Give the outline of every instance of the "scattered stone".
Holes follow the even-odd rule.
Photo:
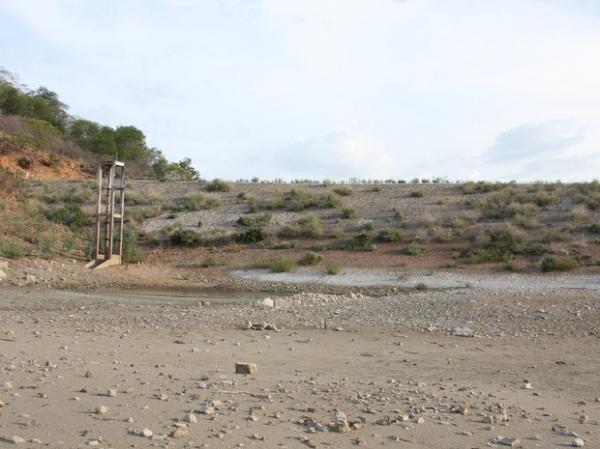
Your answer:
[[[202,403],[198,409],[198,413],[206,415],[213,415],[215,411],[215,409],[212,404],[213,403],[208,402]]]
[[[329,425],[330,430],[341,433],[350,432],[350,427],[346,415],[343,411],[335,410],[333,414],[333,423]]]
[[[154,434],[151,429],[145,428],[140,432],[140,436],[142,436],[146,438],[151,438]]]
[[[582,438],[576,438],[570,442],[570,446],[575,447],[584,447],[585,442],[584,441]]]
[[[272,308],[274,307],[274,303],[273,299],[268,297],[269,298],[264,298],[264,299],[257,302],[257,306],[264,308]]]
[[[494,444],[498,444],[506,446],[515,447],[519,445],[520,445],[520,441],[518,438],[499,436],[498,436],[492,441]]]
[[[115,389],[108,389],[107,396],[112,397],[116,397],[117,395],[117,390]]]
[[[189,413],[185,415],[184,420],[185,422],[192,423],[198,423],[197,418],[193,413]]]
[[[174,430],[170,432],[169,436],[172,438],[177,439],[183,438],[189,435],[189,433],[187,429],[183,427],[179,427]]]
[[[102,415],[104,415],[108,413],[109,409],[107,406],[101,405],[95,409],[95,414]]]
[[[17,435],[16,435],[6,439],[6,441],[12,444],[16,445],[25,443],[26,441],[25,439]]]
[[[474,337],[474,332],[470,328],[464,327],[455,327],[453,331],[453,335],[455,336],[462,337]]]
[[[257,365],[253,363],[240,363],[236,362],[235,365],[235,373],[237,374],[256,375],[257,373]]]

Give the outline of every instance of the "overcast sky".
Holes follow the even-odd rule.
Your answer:
[[[577,180],[600,177],[600,0],[279,0],[54,0],[0,0],[0,66],[18,74],[22,82],[32,87],[44,85],[58,92],[73,114],[110,125],[133,124],[145,131],[149,144],[162,149],[169,159],[191,158],[203,177],[244,178],[410,178],[418,176],[443,176],[453,179]]]

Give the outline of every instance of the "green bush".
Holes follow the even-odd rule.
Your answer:
[[[422,282],[420,282],[415,285],[415,289],[418,291],[427,291],[429,288],[430,287],[426,284]]]
[[[172,245],[189,247],[200,246],[202,243],[202,239],[200,235],[192,230],[179,228],[174,230],[170,237]]]
[[[143,250],[139,247],[139,233],[133,229],[129,228],[125,228],[123,234],[123,261],[127,263],[141,263],[144,259],[144,254]]]
[[[313,252],[306,252],[302,257],[299,262],[302,265],[315,265],[317,264],[323,259],[322,256]]]
[[[257,225],[253,225],[242,232],[238,235],[237,240],[242,243],[251,244],[259,242],[265,240],[267,237],[267,233],[263,227]]]
[[[200,265],[202,268],[206,268],[215,267],[219,265],[219,263],[215,257],[211,255],[209,255],[202,261]]]
[[[547,256],[542,262],[541,268],[543,272],[560,271],[567,271],[572,270],[578,267],[578,262],[576,259],[563,257]]]
[[[83,211],[79,205],[74,203],[68,203],[63,206],[54,208],[47,209],[45,212],[47,218],[52,221],[67,226],[73,230],[78,230],[91,224],[91,217]]]
[[[422,190],[415,190],[410,193],[410,196],[413,198],[421,198],[425,195],[424,194]]]
[[[600,234],[600,224],[598,223],[593,223],[595,224],[591,224],[588,228],[588,232],[595,234]]]
[[[401,240],[402,236],[401,232],[397,229],[388,228],[383,230],[379,232],[376,239],[381,242],[396,242]]]
[[[356,218],[356,213],[354,209],[350,207],[347,207],[342,209],[342,217],[346,219]]]
[[[286,272],[290,272],[296,268],[296,261],[289,257],[285,256],[280,256],[273,260],[270,265],[271,270],[276,273]]]
[[[342,186],[343,187],[338,187],[333,189],[333,190],[337,195],[344,196],[348,196],[352,195],[353,192],[351,188],[350,187]]]
[[[410,242],[404,249],[404,254],[414,256],[423,254],[425,251],[425,246],[417,242]]]
[[[406,224],[407,220],[407,216],[406,216],[405,212],[398,208],[394,208],[393,211],[393,218],[398,221],[402,224]]]
[[[243,226],[249,227],[260,226],[265,226],[270,222],[272,218],[272,214],[262,214],[254,216],[250,215],[242,215],[238,218],[237,223]]]
[[[185,197],[179,198],[173,201],[166,203],[163,207],[163,209],[173,212],[187,212],[210,209],[218,207],[221,204],[217,198],[208,198],[199,193],[194,193]]]
[[[317,196],[302,190],[292,189],[292,190],[276,197],[263,205],[267,209],[285,209],[300,212],[306,209],[313,208],[320,208],[324,209],[341,207],[342,203],[341,199],[337,194],[333,193]]]
[[[315,238],[321,236],[323,233],[322,223],[320,217],[313,215],[309,215],[299,218],[294,224],[283,226],[279,232],[279,236],[283,238]]]
[[[231,189],[230,185],[224,181],[220,179],[215,179],[207,183],[205,187],[208,192],[229,192]]]
[[[341,272],[343,268],[343,264],[342,263],[337,261],[333,261],[333,262],[328,263],[326,267],[326,271],[328,275],[335,275]]]
[[[8,240],[0,240],[0,255],[7,258],[14,259],[19,258],[23,256],[23,251],[21,247],[16,243],[12,241]]]
[[[478,182],[467,182],[462,185],[462,192],[465,194],[473,194],[480,193],[480,194],[493,192],[502,189],[505,185],[499,182],[493,183],[480,181]]]
[[[373,242],[372,236],[364,232],[353,237],[350,241],[346,242],[345,247],[346,250],[359,251],[376,251],[376,246]]]

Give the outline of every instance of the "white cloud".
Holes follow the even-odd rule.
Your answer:
[[[395,155],[387,148],[376,141],[364,131],[347,129],[296,143],[281,149],[278,153],[278,158],[284,167],[288,167],[285,174],[290,177],[307,178],[331,178],[335,179],[357,177],[382,179],[395,176],[394,170],[397,164]],[[345,176],[340,176],[341,172]]]
[[[523,154],[534,154],[547,163],[544,173],[553,179],[563,175],[560,158],[581,155],[582,173],[590,173],[584,161],[600,150],[600,59],[594,57],[600,47],[600,7],[597,2],[497,0],[483,2],[432,0],[407,1],[377,0],[204,0],[150,1],[0,0],[0,52],[3,64],[31,85],[44,84],[59,92],[74,113],[113,125],[131,123],[145,130],[151,144],[161,148],[172,158],[191,156],[204,176],[247,177],[252,175],[301,177],[299,171],[338,178],[357,176],[408,178],[424,173],[452,177],[468,177],[474,172],[493,179],[520,174]],[[576,125],[572,131],[557,129],[566,116]],[[511,157],[487,159],[494,144],[497,152]],[[283,157],[282,149],[301,153]]]

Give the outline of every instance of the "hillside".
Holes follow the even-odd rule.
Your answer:
[[[432,270],[481,270],[527,272],[577,270],[595,273],[600,262],[599,214],[600,183],[577,184],[541,183],[528,185],[491,183],[439,184],[311,184],[198,182],[159,182],[130,180],[126,194],[126,255],[129,262],[160,262],[183,268],[205,267],[226,272],[232,269],[260,267],[281,271],[294,270],[297,264],[314,265],[315,269],[333,271],[335,267],[377,267],[403,270],[412,268]],[[27,182],[23,187],[26,196],[37,205],[41,215],[74,236],[79,243],[71,248],[81,255],[89,254],[90,233],[95,197],[93,181]]]
[[[198,179],[198,174],[187,158],[177,162],[168,162],[161,151],[149,145],[142,130],[130,125],[109,126],[76,116],[69,113],[69,106],[62,102],[57,94],[44,86],[33,89],[19,83],[16,76],[0,68],[0,167],[22,176],[40,179],[82,179],[94,173],[98,160],[118,158],[127,162],[130,175],[136,178],[169,180]]]

